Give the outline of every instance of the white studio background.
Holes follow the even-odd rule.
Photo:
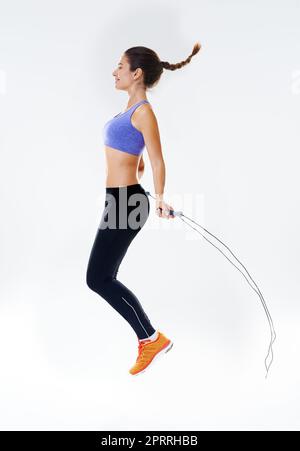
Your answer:
[[[0,386],[0,426],[2,430],[80,430],[299,430],[300,335],[299,320],[299,221],[300,3],[296,0],[230,1],[208,0],[129,2],[75,1],[0,0],[0,89],[1,149],[0,172],[1,187]],[[217,250],[177,218],[168,222],[155,216],[151,197],[151,218],[128,250],[117,277],[137,294],[153,324],[174,340],[174,347],[147,372],[135,378],[128,373],[137,356],[137,338],[127,322],[85,284],[87,262],[102,212],[105,186],[105,163],[101,129],[107,120],[127,107],[128,93],[116,90],[112,73],[123,51],[138,44],[154,49],[161,59],[174,63],[185,60],[198,40],[203,47],[188,65],[177,71],[164,71],[159,85],[147,94],[158,119],[166,167],[165,200],[199,222],[231,248],[246,267],[264,295],[275,325],[274,360],[266,380],[264,363],[270,340],[269,325],[259,298],[239,272]],[[145,174],[140,183],[153,194],[151,165],[145,149]]]

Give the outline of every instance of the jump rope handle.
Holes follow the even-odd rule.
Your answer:
[[[180,216],[182,213],[182,211],[176,211],[171,209],[169,210],[165,210],[168,211],[170,216]],[[162,214],[163,209],[160,207],[156,208],[162,211],[161,212]]]
[[[169,211],[169,215],[172,216],[179,216],[183,214],[183,212],[181,211],[175,211],[171,209],[172,210],[166,210]],[[147,196],[148,195],[151,195],[149,191],[146,191]],[[163,210],[161,207],[160,207],[156,208],[161,210],[161,214]]]

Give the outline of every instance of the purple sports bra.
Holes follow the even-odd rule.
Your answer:
[[[148,100],[141,100],[126,111],[115,116],[104,125],[103,132],[104,144],[110,147],[138,156],[142,153],[145,146],[143,135],[139,130],[132,125],[131,121],[131,117],[136,108],[143,103],[149,103]]]

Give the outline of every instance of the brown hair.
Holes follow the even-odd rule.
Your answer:
[[[194,55],[198,53],[201,47],[200,41],[194,45],[192,52],[187,59],[178,63],[172,64],[166,61],[161,61],[156,52],[146,47],[140,46],[132,47],[126,50],[124,53],[127,58],[129,62],[130,70],[134,71],[138,68],[142,68],[144,76],[143,81],[146,88],[151,88],[155,86],[158,82],[162,74],[163,69],[172,70],[172,71],[180,68],[184,66],[189,63]]]

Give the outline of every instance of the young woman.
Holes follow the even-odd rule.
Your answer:
[[[154,51],[145,47],[132,47],[125,51],[113,73],[116,89],[127,91],[129,98],[127,108],[106,123],[103,132],[106,162],[106,194],[104,210],[91,252],[87,268],[86,281],[89,288],[97,293],[127,320],[137,335],[138,341],[138,356],[134,365],[129,371],[133,376],[144,372],[156,358],[171,349],[173,342],[152,325],[140,302],[132,291],[117,279],[118,269],[131,242],[144,225],[149,216],[150,204],[146,193],[139,181],[144,171],[143,150],[146,145],[152,168],[156,202],[156,213],[159,217],[167,219],[175,217],[169,215],[169,210],[174,208],[164,201],[165,167],[156,117],[150,104],[146,97],[146,91],[157,84],[164,69],[175,70],[190,62],[191,58],[200,50],[200,44],[196,43],[190,56],[183,62],[176,64],[161,61]],[[137,275],[139,272],[139,265],[137,264]]]

